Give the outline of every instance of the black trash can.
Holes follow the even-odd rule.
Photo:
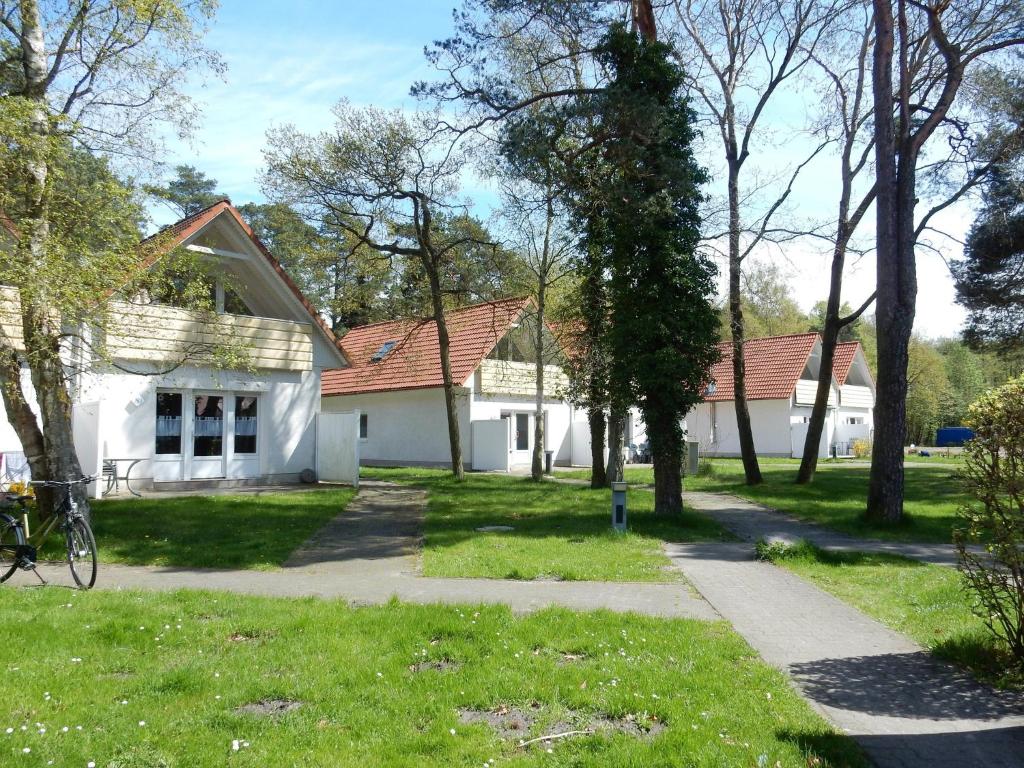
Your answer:
[[[554,451],[545,451],[545,474],[551,474],[552,472],[553,457]]]

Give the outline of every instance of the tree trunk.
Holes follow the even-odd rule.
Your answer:
[[[874,0],[874,55],[871,78],[874,101],[874,156],[877,188],[876,213],[876,256],[878,272],[878,302],[876,316],[879,337],[877,394],[874,409],[874,438],[871,453],[871,473],[867,491],[867,518],[881,522],[897,522],[903,516],[903,439],[906,426],[906,365],[910,328],[913,322],[912,310],[908,317],[900,299],[908,287],[899,285],[904,274],[906,256],[900,243],[902,231],[900,205],[904,203],[905,189],[901,188],[900,170],[897,164],[897,141],[892,69],[895,41],[891,0]],[[904,124],[899,128],[902,135],[909,129]]]
[[[534,442],[531,469],[531,476],[534,481],[539,481],[543,478],[544,462],[544,389],[544,319],[546,296],[546,277],[542,268],[538,282],[535,347],[535,376],[536,380],[535,399],[535,415]]]
[[[822,350],[817,389],[797,477],[796,484],[808,484],[813,478],[817,465],[820,442],[828,412],[828,399],[830,393],[835,352],[841,327],[839,315],[847,238],[846,233],[846,209],[848,204],[844,188],[844,201],[841,205],[839,230],[833,256],[830,279],[830,287],[822,333]]]
[[[755,449],[745,387],[744,334],[744,322],[742,309],[739,200],[739,186],[738,182],[739,164],[730,158],[728,186],[730,223],[729,232],[729,299],[733,360],[734,390],[734,402],[740,447],[746,482],[749,486],[759,484],[762,480]]]
[[[606,428],[606,418],[603,410],[592,406],[588,411],[588,418],[590,434],[591,452],[591,488],[604,488],[608,487],[604,453]]]
[[[655,514],[671,517],[680,515],[682,511],[682,436],[678,424],[673,424],[671,419],[652,418],[647,425],[647,432],[651,447],[654,472]],[[649,414],[645,413],[645,422]]]
[[[27,458],[32,476],[38,478],[47,478],[51,476],[44,438],[36,417],[23,393],[21,378],[21,365],[15,352],[4,347],[0,352],[0,395],[7,417],[20,441]],[[47,488],[36,488],[36,497],[41,518],[46,520],[54,509],[54,499],[52,490]]]
[[[63,319],[55,314],[58,309],[47,297],[23,291],[20,296],[22,330],[26,348],[34,352],[28,356],[28,364],[40,411],[42,444],[45,460],[29,464],[36,479],[78,480],[83,476],[74,447],[70,396],[67,388],[60,343]],[[26,153],[24,170],[26,214],[16,248],[19,257],[39,265],[44,265],[49,237],[48,162],[49,121],[46,101],[48,62],[38,4],[30,0],[20,2],[22,70],[25,79],[24,96],[35,104],[31,120],[32,130],[38,145]],[[40,429],[34,418],[30,421],[21,412],[13,425],[27,454],[37,454]],[[19,388],[14,398],[16,407],[28,403],[21,388],[21,375],[13,376],[3,375],[7,385]],[[72,486],[72,492],[85,516],[90,512],[84,486]],[[41,502],[41,514],[48,514],[45,504],[55,499],[44,492]]]
[[[450,357],[450,340],[445,318],[439,276],[436,265],[428,255],[422,259],[427,273],[430,286],[434,318],[438,334],[439,352],[447,417],[447,421],[451,458],[452,472],[456,479],[464,479],[464,471],[455,387],[452,377]]]
[[[619,408],[613,408],[608,419],[608,457],[606,467],[606,478],[609,483],[624,480],[624,461],[623,456],[625,429],[625,414]]]
[[[832,379],[831,373],[833,366],[839,331],[838,317],[833,317],[827,309],[825,326],[822,332],[822,343],[821,360],[815,398],[796,481],[797,484],[806,484],[812,480],[815,472],[819,455],[820,442],[828,413],[828,403]],[[832,303],[832,293],[828,302]]]

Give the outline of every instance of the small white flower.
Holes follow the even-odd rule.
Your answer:
[[[454,735],[453,736],[456,734],[456,730],[453,728],[452,727],[449,731],[450,735]]]
[[[87,768],[95,768],[95,762],[93,761],[89,761],[87,764]]]
[[[74,728],[79,731],[82,731],[82,726],[80,725],[78,725]]]
[[[383,675],[380,671],[376,672],[376,676],[379,678],[382,678],[383,676]]]
[[[240,747],[240,741],[238,740],[232,740],[231,745],[232,752],[233,751],[239,751]]]
[[[14,732],[14,728],[13,727],[8,727],[6,730],[7,735],[8,734],[12,734]]]
[[[144,720],[140,720],[137,724],[141,727],[145,727],[146,723]]]
[[[31,752],[31,748],[29,747],[24,747],[22,750],[23,753],[27,754]]]
[[[121,703],[123,705],[127,705],[128,703],[128,701],[126,700],[122,700]]]
[[[69,727],[67,726],[63,726],[61,730],[62,732],[66,733],[69,731]]]
[[[45,734],[46,732],[46,728],[44,727],[39,728],[39,734]]]

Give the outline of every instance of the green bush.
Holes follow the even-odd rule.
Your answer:
[[[967,423],[976,434],[964,449],[964,466],[960,474],[966,490],[973,499],[959,509],[954,538],[959,553],[959,566],[974,601],[972,608],[994,634],[1004,640],[1019,665],[1024,668],[1024,375],[985,394],[969,408]]]

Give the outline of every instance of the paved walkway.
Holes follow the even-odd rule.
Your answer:
[[[768,662],[788,672],[801,693],[830,720],[861,743],[879,766],[899,768],[964,768],[975,765],[990,768],[1019,768],[1024,765],[1024,698],[1019,694],[996,692],[934,658],[916,644],[780,567],[754,561],[749,543],[735,544],[667,544],[667,553],[697,589]],[[688,494],[688,504],[742,530],[736,521],[752,512],[748,503],[709,494]]]
[[[728,494],[686,492],[684,503],[714,519],[744,541],[752,543],[760,539],[790,543],[805,540],[827,550],[853,550],[865,552],[899,555],[942,566],[957,566],[956,548],[952,544],[903,542],[860,538],[833,531],[824,527]]]
[[[362,482],[359,494],[348,507],[294,554],[280,571],[233,570],[113,565],[101,565],[96,587],[100,589],[143,589],[147,590],[204,589],[283,597],[315,596],[345,600],[355,604],[382,604],[394,597],[412,603],[499,603],[517,612],[529,612],[553,605],[579,610],[607,609],[670,618],[720,619],[713,609],[684,583],[664,584],[586,582],[532,582],[488,579],[426,578],[417,576],[417,561],[425,500],[424,492],[384,483]],[[51,584],[72,585],[66,565],[40,565],[41,573]],[[30,574],[19,573],[15,583],[32,583],[37,580]]]

